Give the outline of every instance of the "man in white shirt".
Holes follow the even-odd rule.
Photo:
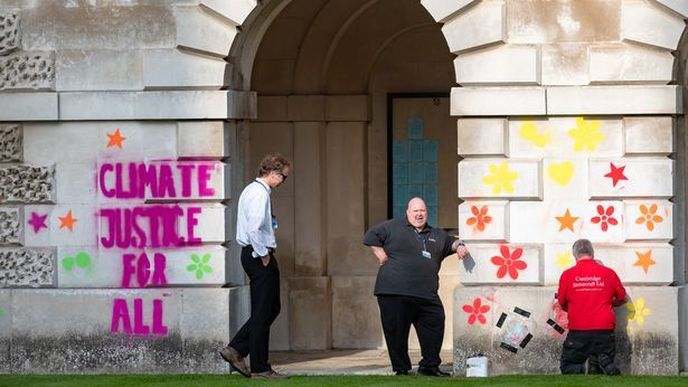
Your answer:
[[[250,280],[251,316],[236,334],[227,347],[221,349],[220,354],[233,368],[246,377],[269,378],[280,378],[285,377],[271,369],[268,359],[270,326],[280,312],[280,284],[278,264],[273,253],[276,246],[274,231],[278,227],[276,218],[273,216],[270,197],[271,190],[282,184],[287,178],[291,170],[291,163],[279,153],[270,153],[263,158],[259,166],[258,177],[244,188],[238,202],[236,242],[242,246],[241,258],[242,266]],[[243,359],[251,354],[250,371]]]

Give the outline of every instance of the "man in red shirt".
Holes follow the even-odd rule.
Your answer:
[[[573,254],[576,259],[576,265],[563,272],[560,278],[558,292],[558,301],[562,308],[568,312],[569,332],[563,346],[560,369],[563,374],[578,374],[585,373],[585,362],[588,361],[588,373],[603,373],[609,375],[616,375],[620,373],[614,363],[615,349],[615,317],[613,307],[621,305],[626,302],[626,291],[616,273],[594,260],[594,252],[591,242],[586,239],[579,239],[572,245]]]

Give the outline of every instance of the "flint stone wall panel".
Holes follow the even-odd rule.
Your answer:
[[[21,165],[14,165],[12,166],[0,167],[0,202],[30,203],[53,202],[55,195],[55,170],[53,166],[49,167],[45,167]]]
[[[0,91],[5,90],[55,90],[55,62],[54,55],[50,53],[28,53],[22,52],[20,53],[14,53],[6,57],[0,57]]]
[[[20,208],[4,207],[0,207],[0,245],[13,244],[22,244],[23,238],[23,229],[22,212]]]
[[[19,13],[15,11],[6,12],[0,13],[0,55],[6,55],[19,47],[20,43],[19,25],[20,21]]]
[[[0,372],[5,373],[10,373],[12,370],[10,362],[11,344],[11,325],[12,321],[11,310],[11,290],[0,290]]]
[[[55,284],[55,254],[53,250],[47,249],[13,248],[4,248],[0,250],[0,287],[29,287],[52,286]]]
[[[21,124],[0,124],[0,162],[18,162],[22,161],[22,148],[23,132]]]

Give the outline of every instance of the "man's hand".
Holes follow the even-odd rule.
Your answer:
[[[263,266],[267,267],[270,261],[270,256],[269,254],[265,256],[260,257],[262,258],[261,259]]]
[[[456,252],[459,259],[463,259],[468,253],[468,251],[464,245],[459,245],[456,251]]]
[[[389,259],[387,255],[382,247],[372,246],[370,246],[374,254],[377,258],[379,262],[379,265],[382,266],[387,263]]]

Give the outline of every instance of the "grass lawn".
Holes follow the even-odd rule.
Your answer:
[[[12,386],[23,387],[37,386],[54,387],[108,387],[147,386],[151,387],[226,386],[353,386],[357,387],[370,386],[507,386],[547,387],[564,386],[604,387],[609,386],[650,386],[654,387],[665,386],[688,386],[688,377],[678,377],[624,376],[616,377],[594,376],[531,375],[525,376],[501,376],[482,379],[468,378],[436,378],[412,376],[295,376],[285,380],[252,380],[236,375],[166,375],[0,375],[0,387],[8,387]]]

